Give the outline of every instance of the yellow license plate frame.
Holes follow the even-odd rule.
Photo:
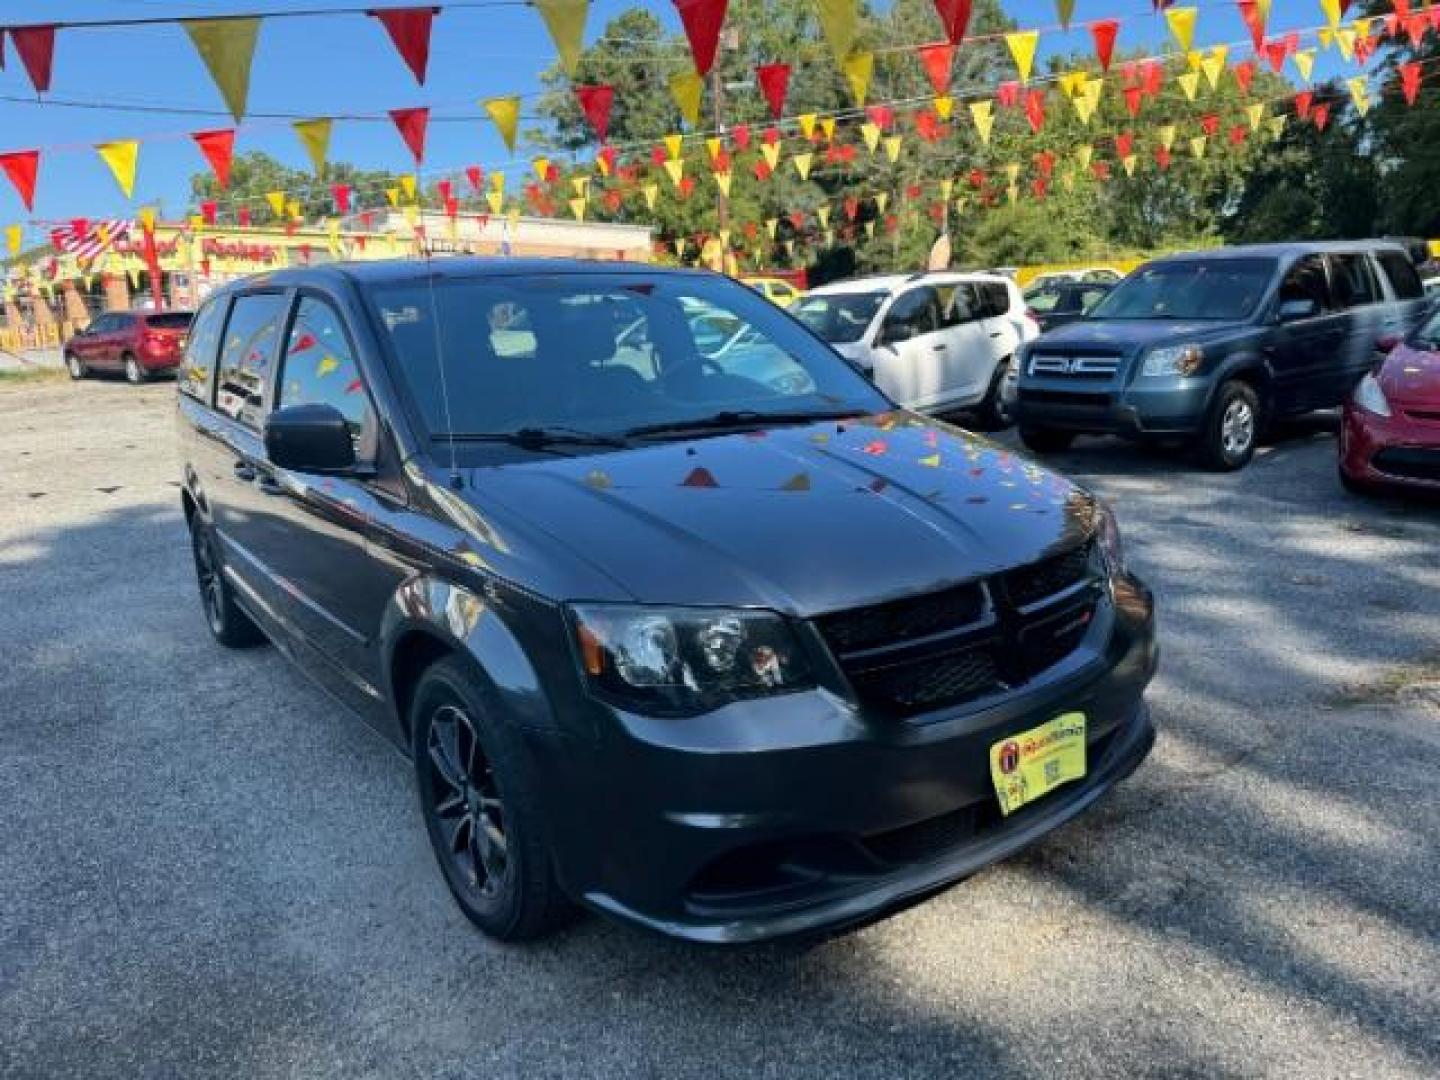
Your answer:
[[[1064,784],[1085,777],[1087,768],[1086,746],[1087,718],[1083,712],[1073,711],[1061,714],[1039,726],[1010,735],[992,744],[989,755],[991,774],[1002,814],[1006,816],[1049,793]]]

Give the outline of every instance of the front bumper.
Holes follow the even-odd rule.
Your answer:
[[[1362,411],[1351,402],[1347,402],[1342,415],[1339,467],[1350,480],[1363,485],[1384,486],[1401,486],[1428,491],[1440,491],[1440,426],[1407,419],[1402,414],[1386,418]]]
[[[1155,380],[1159,385],[1151,386],[1137,382],[1125,387],[1112,380],[1084,380],[1076,378],[1045,378],[1025,374],[1020,381],[1015,411],[1020,424],[1091,434],[1114,434],[1133,438],[1192,434],[1201,427],[1209,401],[1210,382],[1204,379],[1182,378]]]
[[[1111,617],[1095,628],[1104,638],[1058,677],[1004,695],[902,721],[868,719],[850,700],[824,689],[731,706],[688,721],[662,720],[610,712],[598,752],[576,761],[573,748],[542,771],[568,786],[550,802],[558,872],[570,893],[595,908],[666,934],[703,943],[740,943],[824,931],[864,922],[1006,858],[1076,816],[1137,767],[1153,745],[1154,731],[1141,695],[1158,662],[1150,594],[1139,582],[1127,577],[1116,585]],[[995,741],[1075,709],[1087,715],[1088,774],[1003,819],[1000,815],[989,772],[989,749]]]

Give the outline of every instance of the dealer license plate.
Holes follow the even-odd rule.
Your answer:
[[[1002,813],[1007,816],[1018,808],[1043,796],[1064,783],[1082,778],[1086,772],[1086,716],[1079,711],[1063,714],[1033,729],[1015,734],[993,744],[990,750],[991,773]]]

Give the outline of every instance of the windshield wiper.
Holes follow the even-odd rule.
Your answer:
[[[505,432],[464,432],[434,435],[436,441],[471,442],[500,442],[515,445],[525,449],[542,449],[558,445],[585,445],[624,448],[631,444],[622,436],[588,431],[560,426],[531,426]]]
[[[867,415],[865,411],[857,409],[766,412],[746,409],[742,410],[724,410],[708,416],[675,420],[635,427],[624,432],[627,436],[638,437],[662,434],[681,434],[691,432],[785,424],[803,424],[819,421],[844,419]]]

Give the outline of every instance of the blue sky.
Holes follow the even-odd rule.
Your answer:
[[[170,215],[184,209],[190,175],[205,165],[187,132],[231,125],[212,82],[178,24],[62,31],[58,37],[51,97],[101,105],[209,108],[212,117],[38,104],[11,44],[0,85],[0,99],[0,151],[45,147],[34,216],[42,220],[129,215],[136,206],[161,200]],[[376,20],[357,15],[269,21],[261,30],[250,94],[250,113],[295,112],[319,116],[431,104],[436,115],[469,116],[464,122],[431,123],[426,172],[458,170],[471,163],[493,166],[509,159],[503,145],[475,103],[484,96],[538,91],[538,74],[555,54],[538,12],[525,6],[504,6],[486,10],[449,9],[436,20],[428,84],[419,88]],[[266,8],[318,6],[266,0],[72,0],[39,5],[30,0],[0,0],[0,23],[234,13]],[[1149,10],[1148,0],[1077,0],[1072,33],[1042,35],[1042,52],[1091,47],[1084,22],[1105,17],[1123,17],[1118,49],[1150,45],[1164,52],[1171,47],[1162,18],[1134,18]],[[409,155],[387,121],[337,123],[330,156],[370,168],[406,169]],[[124,200],[90,144],[121,137],[143,139],[134,204]],[[236,150],[260,149],[302,168],[307,161],[286,120],[254,120],[241,127]],[[1248,38],[1232,0],[1201,0],[1196,46]],[[1273,0],[1271,33],[1319,24],[1323,19],[1317,0]],[[1056,22],[1052,0],[1001,0],[1005,10],[1023,26],[1050,26]],[[606,21],[631,4],[618,0],[593,0],[586,40],[598,35]],[[27,216],[12,188],[0,179],[0,223],[18,222]],[[678,28],[669,2],[650,5]],[[1317,64],[1317,78],[1331,69]]]

